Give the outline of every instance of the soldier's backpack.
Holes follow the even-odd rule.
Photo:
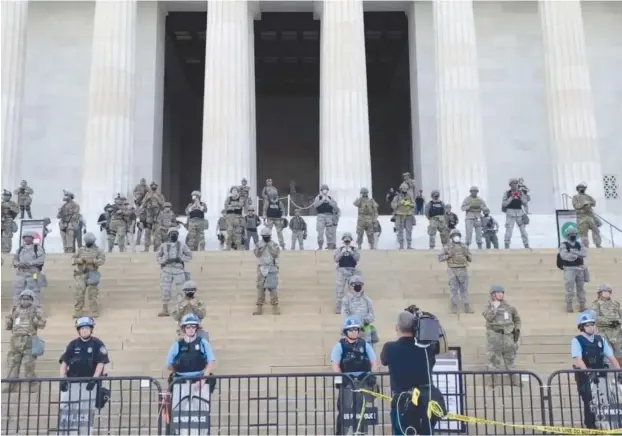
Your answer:
[[[562,259],[560,254],[558,252],[557,256],[556,263],[558,269],[563,270],[563,259]],[[570,245],[568,242],[564,242],[564,244],[567,250],[570,250]]]

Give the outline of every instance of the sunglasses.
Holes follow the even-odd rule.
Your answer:
[[[350,328],[346,330],[349,332],[358,332],[361,330],[358,328]]]

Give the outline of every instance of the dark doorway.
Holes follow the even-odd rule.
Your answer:
[[[319,184],[319,92],[320,22],[314,19],[312,13],[262,13],[261,20],[255,21],[256,120],[257,126],[257,175],[258,193],[263,186],[266,178],[272,178],[282,197],[290,193],[290,182],[295,182],[296,193],[292,197],[297,205],[306,206],[309,202],[309,197],[316,195]]]
[[[175,211],[180,214],[189,202],[191,191],[200,189],[201,183],[203,97],[204,88],[206,12],[170,12],[166,19],[165,69],[164,76],[164,105],[161,188],[165,198],[171,202]]]
[[[390,187],[397,188],[402,179],[401,174],[405,172],[413,172],[411,129],[408,39],[408,26],[406,14],[402,12],[366,12],[364,16],[365,24],[365,32],[370,132],[370,145],[371,149],[373,194],[380,207],[383,214],[390,213],[390,208],[383,199]]]

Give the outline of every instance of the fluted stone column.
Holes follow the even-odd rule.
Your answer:
[[[249,55],[250,59],[249,70],[250,92],[250,110],[249,115],[250,133],[251,155],[251,166],[248,181],[251,186],[250,195],[254,205],[257,207],[256,201],[258,189],[257,170],[257,141],[256,118],[256,96],[255,63],[255,57],[254,42],[255,38],[254,25],[254,20],[260,17],[259,1],[249,1],[249,8],[250,20],[248,32],[249,34]]]
[[[334,1],[326,0],[322,3],[321,18],[320,103],[320,184],[326,183],[339,204],[344,215],[355,215],[355,209],[352,203],[359,196],[360,188],[364,186],[372,190],[366,66],[363,12],[363,0],[348,0]]]
[[[135,51],[137,4],[136,0],[97,0],[95,7],[91,64],[88,115],[81,195],[76,191],[76,199],[82,206],[83,213],[88,220],[96,219],[105,204],[111,202],[116,194],[132,195],[133,185],[139,181],[134,179],[133,170],[135,75]]]
[[[562,203],[561,194],[566,193],[572,196],[576,193],[576,185],[582,181],[587,183],[589,192],[597,201],[599,210],[603,211],[604,201],[602,170],[592,92],[580,0],[566,0],[564,1],[539,1],[544,46],[546,87],[549,131],[549,140],[553,166],[555,203],[559,208]]]
[[[252,173],[252,164],[251,99],[253,77],[251,81],[251,49],[249,29],[253,21],[250,16],[248,3],[244,1],[213,0],[208,3],[206,38],[204,103],[201,188],[203,196],[208,206],[210,215],[219,215],[231,186],[238,185],[243,177],[250,179]]]
[[[469,188],[473,185],[478,186],[483,197],[487,200],[488,188],[488,179],[483,140],[477,48],[472,1],[458,1],[434,0],[433,8],[435,41],[437,128],[438,135],[440,192],[443,198],[457,210],[465,197],[469,194]]]
[[[18,185],[21,178],[21,149],[22,145],[21,138],[22,113],[24,89],[28,9],[28,1],[1,1],[1,5],[1,99],[1,126],[2,188],[13,191]]]

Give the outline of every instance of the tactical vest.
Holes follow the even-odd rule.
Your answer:
[[[594,341],[589,341],[584,335],[577,335],[576,338],[582,349],[582,359],[588,369],[601,369],[605,368],[604,343],[603,338],[599,335],[594,335]]]
[[[482,208],[482,200],[478,197],[473,197],[469,196],[469,201],[468,205],[469,207],[467,211],[473,213],[477,213],[481,212]]]
[[[202,209],[194,209],[192,210],[191,210],[188,216],[189,219],[197,218],[200,219],[204,219],[205,215]]]
[[[13,334],[27,335],[31,335],[36,334],[37,330],[34,324],[34,305],[27,308],[23,308],[18,306],[15,310],[13,318],[13,326],[12,330]]]
[[[267,218],[272,218],[277,219],[282,218],[282,211],[278,200],[274,201],[273,200],[269,200],[269,202],[266,214]]]
[[[239,199],[234,199],[233,197],[229,197],[228,201],[227,210],[227,214],[243,215],[242,214],[243,210],[242,203]]]
[[[468,266],[468,260],[466,254],[467,248],[461,244],[456,244],[451,246],[450,251],[452,255],[447,261],[449,267],[456,268],[464,268]]]
[[[441,216],[445,214],[445,210],[443,202],[439,201],[438,202],[434,201],[430,201],[429,216],[432,217]]]
[[[584,265],[584,261],[583,257],[578,257],[573,261],[567,261],[562,259],[562,266],[565,267],[573,267],[582,266]],[[580,249],[580,244],[576,242],[573,246],[568,242],[563,242],[569,252],[571,248],[575,248]]]
[[[371,363],[367,354],[365,341],[359,338],[353,343],[351,343],[344,338],[340,341],[342,352],[342,357],[340,363],[340,368],[342,373],[357,372],[367,372],[371,371]]]
[[[331,205],[327,202],[320,204],[316,209],[317,209],[317,214],[333,214],[334,212],[333,206]],[[328,197],[329,199],[332,197]]]
[[[370,198],[361,199],[361,200],[359,208],[359,215],[364,216],[373,216],[374,213],[373,200],[369,199]]]
[[[518,210],[522,209],[522,202],[520,198],[521,197],[517,198],[513,198],[511,202],[504,208],[507,209],[511,209]],[[512,197],[512,192],[510,189],[507,193],[508,197]]]
[[[351,268],[355,268],[357,264],[357,260],[353,257],[352,253],[347,253],[340,258],[338,262],[338,266],[340,267]]]
[[[203,349],[202,338],[197,336],[193,341],[188,343],[183,339],[178,340],[178,353],[173,361],[173,368],[176,373],[183,373],[203,371],[207,364],[207,357]]]

